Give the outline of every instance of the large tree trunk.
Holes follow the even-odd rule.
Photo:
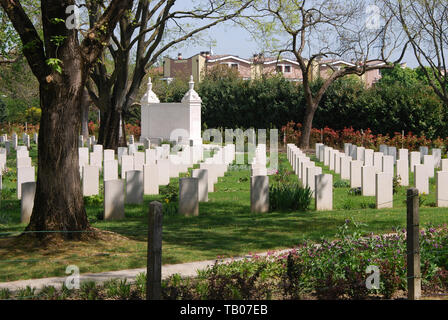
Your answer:
[[[307,103],[307,106],[302,127],[301,137],[300,140],[299,144],[300,148],[305,149],[303,150],[309,149],[310,139],[312,128],[313,121],[315,113],[317,109],[317,104],[315,103]]]
[[[61,81],[54,84],[40,86],[40,97],[42,112],[39,134],[38,165],[38,172],[36,194],[33,212],[27,231],[60,231],[64,232],[58,235],[64,238],[78,238],[83,236],[79,233],[67,233],[67,231],[77,231],[89,229],[89,225],[84,205],[80,178],[78,154],[78,134],[81,122],[81,112],[80,108],[83,92],[83,87],[80,63],[74,63],[69,69],[66,64],[66,76],[62,76]]]
[[[114,107],[112,106],[106,110],[102,116],[102,120],[100,124],[100,136],[99,143],[103,145],[104,149],[110,149],[117,150],[119,146],[123,145],[119,138],[120,124],[120,112]]]

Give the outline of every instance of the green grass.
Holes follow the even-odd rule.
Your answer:
[[[163,264],[173,264],[211,259],[221,256],[226,257],[277,249],[290,248],[305,240],[316,241],[323,237],[332,238],[341,224],[348,218],[367,224],[364,228],[366,233],[372,232],[377,234],[391,232],[396,228],[403,228],[406,224],[405,196],[406,188],[400,188],[399,194],[395,196],[394,208],[382,210],[370,209],[368,205],[376,203],[374,198],[348,195],[349,188],[334,189],[334,210],[326,212],[300,212],[257,214],[250,213],[250,198],[249,171],[229,171],[215,186],[215,192],[209,194],[209,203],[200,203],[200,215],[196,217],[185,217],[177,215],[164,215],[163,228]],[[91,225],[97,228],[114,232],[124,237],[111,241],[69,242],[56,247],[40,248],[31,248],[25,244],[21,246],[10,246],[11,238],[5,233],[22,231],[25,226],[20,224],[20,201],[12,199],[2,200],[0,220],[0,281],[56,276],[65,276],[65,268],[72,264],[79,265],[81,273],[108,271],[132,268],[141,268],[146,266],[147,223],[149,202],[156,200],[163,201],[162,196],[145,196],[144,205],[126,205],[126,219],[122,221],[106,222],[98,219],[103,210],[101,204],[87,206],[87,211]],[[420,211],[421,225],[428,223],[438,225],[448,223],[448,209],[424,207]],[[284,154],[280,154],[280,165],[288,170],[292,170]],[[15,188],[15,183],[8,175],[3,183],[6,189]],[[425,205],[435,202],[433,185]],[[8,160],[8,167],[15,167],[15,160]],[[178,185],[178,179],[172,179],[171,184]],[[30,154],[35,158],[35,146]],[[288,179],[298,179],[293,174]],[[335,175],[335,181],[341,178]],[[324,172],[329,173],[325,167]]]

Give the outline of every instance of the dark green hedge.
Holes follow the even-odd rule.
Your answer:
[[[415,79],[409,80],[408,71],[390,71],[374,88],[367,89],[357,78],[349,77],[336,81],[327,91],[314,118],[313,127],[318,128],[328,127],[337,130],[352,127],[357,130],[370,128],[375,134],[393,134],[402,130],[429,138],[448,137],[448,128],[445,124],[448,118],[448,111],[430,87],[422,81]],[[205,79],[197,86],[197,90],[203,101],[202,116],[204,128],[280,128],[290,121],[303,122],[305,102],[302,88],[300,84],[288,81],[280,77],[269,78],[252,81],[246,81],[231,77]],[[163,102],[180,101],[188,88],[184,83],[175,82],[168,86],[159,86],[161,92],[156,92]],[[317,90],[322,83],[315,82],[312,90]],[[406,73],[397,75],[397,72]]]

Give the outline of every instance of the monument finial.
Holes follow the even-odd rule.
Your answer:
[[[147,88],[148,92],[150,89],[151,91],[153,86],[151,77],[149,77],[148,80],[148,90]]]
[[[190,76],[189,88],[190,90],[194,90],[194,83],[195,85],[193,75]]]

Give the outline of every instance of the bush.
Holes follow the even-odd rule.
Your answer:
[[[311,203],[312,197],[312,192],[309,187],[303,188],[297,183],[289,183],[287,184],[274,184],[270,186],[269,193],[270,211],[304,211],[308,210]]]

